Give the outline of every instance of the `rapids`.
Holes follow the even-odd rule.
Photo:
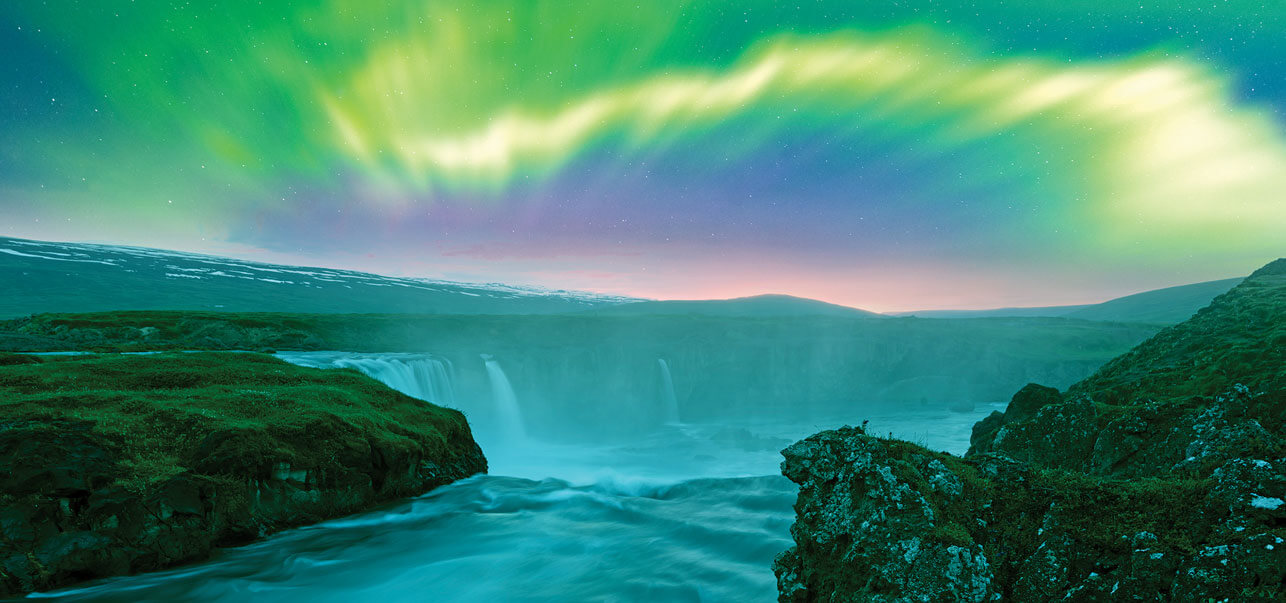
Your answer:
[[[35,596],[70,601],[382,601],[775,601],[777,588],[770,566],[775,555],[789,546],[796,486],[778,474],[779,449],[816,431],[869,420],[868,432],[887,433],[955,454],[964,452],[972,424],[1000,405],[982,405],[967,414],[936,407],[855,410],[852,415],[787,423],[745,417],[704,424],[667,423],[649,426],[632,437],[612,444],[545,441],[522,436],[521,391],[514,391],[498,360],[483,357],[474,369],[487,373],[494,389],[490,400],[465,400],[453,387],[461,368],[433,354],[280,354],[291,362],[312,366],[355,368],[407,394],[465,411],[490,462],[490,475],[481,475],[363,513],[284,532],[246,546],[220,550],[208,561],[166,571],[106,580]],[[666,420],[683,416],[669,383],[655,401]],[[670,366],[658,358],[659,380],[670,382]]]

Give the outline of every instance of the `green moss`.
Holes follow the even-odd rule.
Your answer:
[[[930,535],[928,540],[949,546],[956,546],[967,547],[974,544],[973,538],[965,527],[956,522],[941,522]]]
[[[1025,516],[1040,517],[1052,512],[1057,518],[1057,528],[1086,548],[1108,554],[1128,554],[1131,544],[1129,538],[1143,532],[1156,535],[1161,549],[1193,553],[1193,543],[1205,541],[1213,518],[1202,516],[1203,510],[1195,502],[1205,500],[1213,484],[1206,480],[1171,478],[1150,478],[1126,480],[1104,479],[1076,472],[1044,471],[1036,475],[1028,494],[1003,501],[1004,517]]]
[[[1086,556],[1112,566],[1129,557],[1138,534],[1148,532],[1158,539],[1149,546],[1159,552],[1189,555],[1212,542],[1212,530],[1224,519],[1204,504],[1214,484],[1207,480],[1173,476],[1132,479],[1109,479],[1080,472],[1033,468],[1024,464],[984,457],[961,459],[948,454],[932,452],[914,444],[891,439],[880,439],[888,452],[887,464],[897,479],[923,495],[934,510],[935,524],[926,541],[949,546],[981,545],[994,565],[1001,584],[1014,584],[1024,563],[1045,540],[1067,538],[1078,551],[1093,551]],[[963,487],[959,494],[949,495],[932,487],[931,476],[942,470],[934,462],[940,463]],[[1096,568],[1078,563],[1068,571],[1087,575]],[[986,476],[981,466],[993,465]]]
[[[140,493],[147,491],[150,486],[180,474],[184,470],[181,459],[171,454],[158,450],[151,451],[139,450],[133,455],[124,457],[120,461],[120,466],[123,471],[121,475],[115,483],[133,492]]]
[[[0,366],[7,366],[25,364],[37,364],[41,361],[39,357],[30,355],[4,352],[0,352]]]
[[[0,422],[40,425],[55,420],[85,421],[118,454],[119,483],[140,490],[218,456],[223,468],[212,462],[201,467],[202,472],[236,474],[271,461],[307,468],[327,465],[354,439],[368,440],[370,447],[393,451],[424,447],[442,452],[470,437],[462,415],[403,395],[355,371],[302,368],[266,355],[238,353],[168,353],[164,354],[45,357],[42,362],[0,365]]]

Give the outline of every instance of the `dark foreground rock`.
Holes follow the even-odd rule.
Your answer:
[[[872,437],[853,427],[817,434],[784,450],[783,474],[801,486],[792,533],[797,545],[780,556],[775,564],[781,601],[948,601],[1257,600],[1279,600],[1286,575],[1286,543],[1283,539],[1282,461],[1232,459],[1207,479],[1106,480],[1075,473],[1032,469],[1031,465],[992,455],[961,459],[902,442]]]
[[[816,434],[783,450],[782,473],[801,486],[792,533],[796,544],[775,562],[780,601],[1028,601],[1177,600],[1279,601],[1286,597],[1286,261],[1278,259],[1187,321],[1164,331],[1065,392],[1032,384],[1018,392],[1004,413],[996,413],[975,425],[969,454],[962,458],[846,428]]]
[[[88,579],[152,570],[205,558],[214,547],[242,543],[282,529],[355,512],[383,501],[416,494],[487,469],[463,415],[404,396],[354,372],[301,369],[268,357],[240,354],[176,354],[128,357],[88,357],[56,359],[14,355],[0,358],[0,517],[0,596],[49,589]]]

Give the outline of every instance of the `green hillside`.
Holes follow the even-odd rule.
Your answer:
[[[1063,392],[1032,383],[1020,389],[1003,413],[997,412],[975,425],[969,453],[963,459],[903,442],[881,439],[848,427],[816,434],[784,450],[783,473],[800,485],[794,547],[779,556],[775,567],[782,601],[844,600],[1093,601],[1105,600],[1280,601],[1286,594],[1286,325],[1286,261],[1266,265],[1186,321],[1162,331]]]

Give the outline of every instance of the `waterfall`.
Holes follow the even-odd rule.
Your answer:
[[[662,387],[661,392],[663,407],[665,414],[665,420],[667,423],[676,424],[680,422],[679,408],[671,374],[667,361],[658,357],[657,361],[659,368]]]
[[[404,394],[442,406],[457,408],[453,383],[453,367],[448,360],[427,355],[405,354],[381,354],[377,355],[316,353],[281,353],[279,357],[292,363],[319,368],[353,368]]]
[[[524,440],[526,436],[520,409],[513,388],[498,362],[488,355],[482,355],[491,387],[501,436],[509,440]]]

